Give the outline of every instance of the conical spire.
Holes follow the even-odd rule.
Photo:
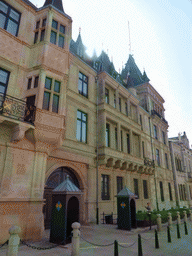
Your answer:
[[[44,4],[44,7],[47,6],[51,5],[58,9],[60,11],[64,13],[63,4],[62,5],[62,0],[46,0]]]
[[[143,83],[143,79],[141,71],[139,69],[136,64],[134,59],[132,55],[130,54],[127,62],[124,69],[122,71],[122,76],[123,80],[127,80],[128,76],[128,72],[129,74],[129,75],[132,79],[133,81],[135,86]]]
[[[144,69],[143,76],[142,77],[144,82],[149,82],[150,80],[147,75]]]

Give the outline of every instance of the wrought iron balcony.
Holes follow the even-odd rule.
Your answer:
[[[1,115],[17,120],[29,123],[34,124],[35,118],[36,107],[31,105],[32,106],[27,106],[26,102],[24,101],[11,96],[5,95],[1,93],[0,94],[0,115]]]
[[[164,119],[164,117],[159,114],[156,110],[152,110],[151,113],[151,115],[157,115],[161,120],[167,124],[169,123]]]
[[[155,168],[155,165],[154,160],[152,160],[148,158],[144,157],[144,165],[147,166]]]

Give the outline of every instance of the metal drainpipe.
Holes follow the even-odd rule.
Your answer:
[[[99,222],[99,214],[98,197],[98,74],[95,78],[96,86],[96,223],[98,226]]]
[[[149,117],[149,121],[150,135],[151,143],[152,157],[153,162],[154,161],[154,157],[153,146],[152,141],[151,126],[151,117]],[[154,174],[155,191],[156,199],[156,203],[157,211],[159,211],[159,207],[158,203],[157,192],[156,177],[155,178],[156,171]]]

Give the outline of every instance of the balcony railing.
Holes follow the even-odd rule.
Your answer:
[[[145,157],[144,160],[144,165],[147,166],[155,168],[155,165],[154,160],[152,160],[148,158]]]
[[[159,114],[156,110],[152,110],[151,113],[151,115],[157,115],[161,120],[167,124],[169,123],[164,119],[164,117]]]
[[[0,94],[0,115],[1,115],[17,120],[29,123],[34,124],[35,118],[36,107],[31,105],[32,106],[27,106],[26,102],[24,101],[11,96],[5,95],[1,93]]]

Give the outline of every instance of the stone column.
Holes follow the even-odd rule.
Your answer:
[[[72,251],[71,256],[79,256],[80,254],[80,229],[79,231],[80,227],[80,224],[78,222],[74,222],[72,225],[73,231],[72,230],[73,235],[72,240]]]
[[[157,231],[159,231],[159,233],[162,229],[161,215],[162,214],[157,214]]]
[[[177,223],[180,224],[181,224],[180,216],[180,212],[178,210],[177,213]]]
[[[45,40],[45,42],[50,42],[50,38],[51,32],[52,23],[53,13],[51,8],[48,13],[48,17],[46,29]]]
[[[39,82],[38,95],[36,106],[37,108],[42,109],[43,102],[44,92],[45,82],[46,74],[44,70],[40,70],[39,78]]]
[[[170,212],[168,214],[168,226],[170,227],[172,224],[172,216]]]
[[[21,228],[17,226],[12,226],[9,230],[9,232],[10,236],[8,245],[7,256],[17,256],[18,254],[18,247],[20,242],[20,238],[18,234],[21,232]]]
[[[183,211],[184,215],[184,221],[187,222],[187,216],[186,211]]]

